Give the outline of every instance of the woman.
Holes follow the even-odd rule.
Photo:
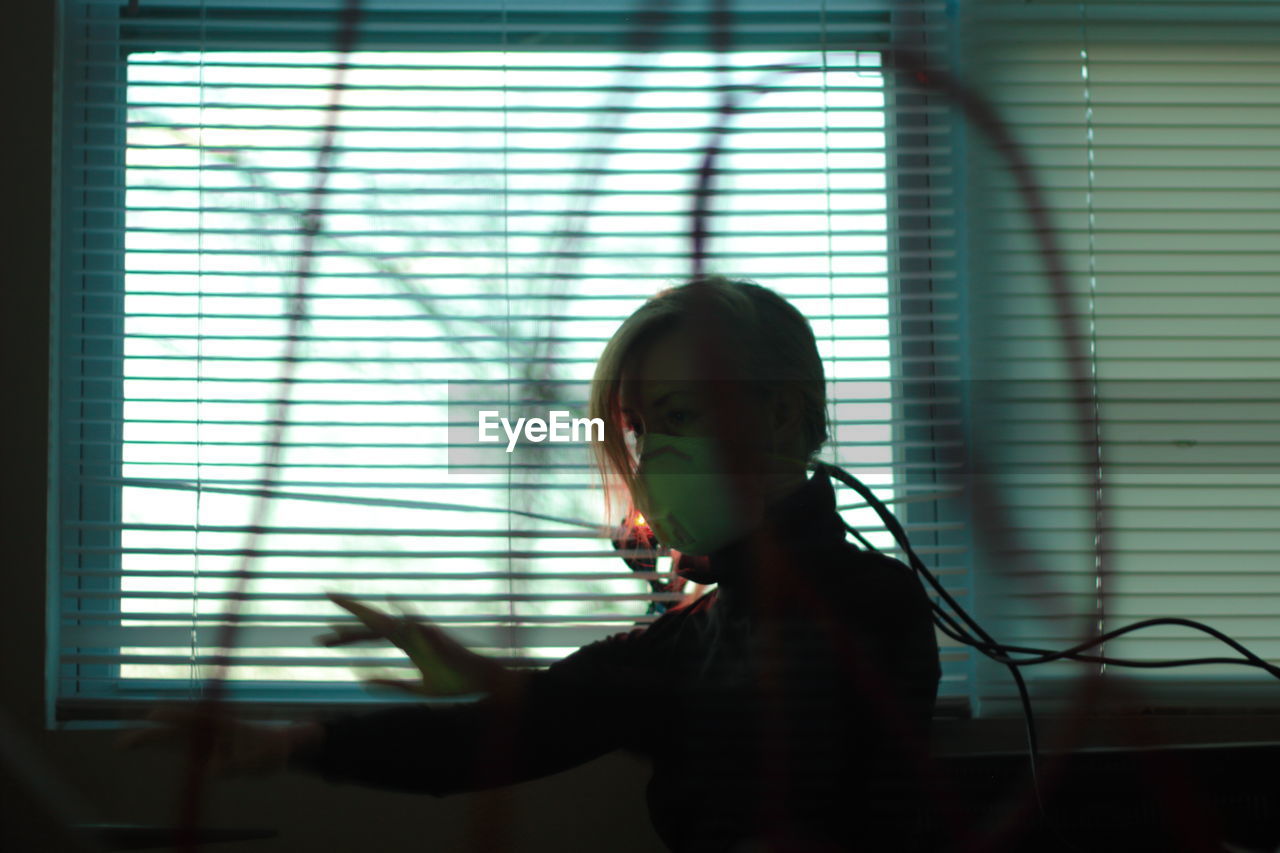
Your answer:
[[[412,624],[335,597],[368,627],[329,638],[330,645],[383,636],[409,651],[434,695],[477,688],[489,694],[479,702],[446,706],[408,706],[272,731],[242,724],[224,730],[220,753],[229,767],[267,769],[287,765],[340,781],[446,796],[550,775],[622,747],[652,757],[654,772],[646,793],[658,835],[673,851],[915,850],[921,792],[917,780],[941,673],[929,602],[921,584],[903,564],[847,542],[829,477],[814,459],[827,437],[824,373],[812,331],[802,314],[775,293],[756,284],[708,277],[662,291],[625,320],[605,349],[593,379],[590,414],[607,424],[597,453],[608,496],[629,498],[662,543],[674,548],[680,574],[716,588],[648,625],[587,645],[543,671],[514,673],[458,645],[433,626]]]

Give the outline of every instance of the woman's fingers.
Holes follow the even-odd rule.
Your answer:
[[[524,682],[501,664],[474,652],[455,640],[435,624],[411,615],[393,616],[342,594],[328,593],[329,599],[358,618],[364,627],[336,626],[333,634],[318,637],[317,642],[330,646],[384,637],[406,652],[421,675],[421,682],[409,689],[410,682],[374,678],[368,681],[429,696],[448,696],[482,692],[505,691]]]
[[[366,628],[348,625],[335,625],[331,626],[332,633],[317,635],[314,639],[317,644],[330,647],[371,640],[384,639],[384,635]]]
[[[347,596],[328,592],[328,597],[336,604],[356,616],[366,628],[335,626],[335,634],[322,640],[326,646],[384,637],[407,652],[416,664],[436,669],[442,665],[440,657],[467,651],[432,624],[409,616],[395,617]]]
[[[441,654],[443,643],[451,641],[436,632],[432,632],[428,626],[415,622],[408,633],[404,647],[411,660],[422,675],[422,688],[431,695],[450,695],[463,694],[484,689],[481,685],[474,684]]]
[[[370,630],[381,636],[394,640],[400,624],[400,620],[350,597],[336,593],[326,593],[330,600],[335,604],[351,613],[358,619]]]

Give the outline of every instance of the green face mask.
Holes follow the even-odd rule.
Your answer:
[[[719,444],[714,437],[687,437],[646,432],[642,441],[633,502],[662,544],[688,554],[705,556],[743,536],[757,524],[762,514],[760,506],[752,508],[734,492],[732,478],[722,460]]]

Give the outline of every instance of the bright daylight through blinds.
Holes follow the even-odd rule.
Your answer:
[[[834,440],[823,456],[843,464],[887,498],[906,495],[898,446],[907,420],[891,386],[901,354],[892,313],[885,83],[876,53],[708,52],[454,52],[360,52],[352,56],[310,276],[308,314],[266,532],[259,539],[229,680],[240,698],[361,698],[358,678],[404,662],[396,649],[317,649],[311,639],[338,615],[325,591],[396,601],[434,620],[470,647],[513,664],[542,666],[591,641],[651,620],[649,583],[628,570],[610,547],[585,443],[549,455],[522,445],[499,470],[448,464],[449,388],[485,379],[582,416],[584,385],[608,336],[647,296],[688,276],[691,193],[724,86],[744,97],[717,167],[708,271],[758,280],[782,293],[812,320],[831,383]],[[332,52],[149,51],[129,53],[122,124],[86,135],[89,156],[116,132],[126,151],[123,193],[93,196],[103,227],[87,236],[70,340],[82,381],[69,386],[64,450],[82,462],[63,476],[81,498],[63,526],[62,697],[92,700],[193,691],[208,667],[262,474],[290,309],[336,58]],[[943,581],[964,596],[963,554],[921,545]],[[965,691],[967,656],[944,648],[944,694]],[[882,548],[892,545],[869,509],[844,514]],[[790,62],[820,69],[780,76],[766,66]],[[109,234],[118,203],[123,242]]]

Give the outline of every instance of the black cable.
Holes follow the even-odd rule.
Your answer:
[[[821,464],[831,475],[855,489],[875,509],[906,554],[914,570],[923,575],[951,607],[986,640],[977,640],[957,626],[954,619],[934,602],[935,615],[954,627],[938,626],[951,638],[976,648],[995,661],[1010,666],[1024,666],[1064,659],[1139,668],[1158,668],[1178,666],[1212,664],[1234,664],[1254,666],[1280,678],[1280,668],[1269,663],[1226,634],[1204,623],[1179,617],[1155,617],[1110,630],[1077,645],[1059,651],[998,643],[987,634],[940,585],[915,553],[899,523],[868,488],[846,471],[828,463]],[[1136,661],[1105,656],[1083,655],[1079,652],[1135,630],[1156,625],[1180,625],[1204,632],[1239,652],[1245,658],[1202,658],[1159,661]],[[1010,651],[1037,656],[1021,659],[1007,657]]]
[[[947,637],[977,649],[991,659],[1008,667],[1017,687],[1026,725],[1032,785],[1041,820],[1063,843],[1074,850],[1080,850],[1051,825],[1041,795],[1038,777],[1038,739],[1029,694],[1019,667],[1064,659],[1120,666],[1151,668],[1223,663],[1249,665],[1263,669],[1280,679],[1280,668],[1270,664],[1227,635],[1203,623],[1178,617],[1160,617],[1144,620],[1103,633],[1092,639],[1058,652],[1031,647],[1003,645],[997,642],[951,597],[918,557],[900,523],[868,487],[851,474],[832,464],[821,462],[819,469],[852,488],[874,509],[905,554],[912,569],[923,577],[955,611],[965,623],[972,627],[984,640],[977,640],[963,628],[936,601],[929,599],[934,623]],[[1138,629],[1162,624],[1181,625],[1203,631],[1238,651],[1244,658],[1203,658],[1162,661],[1134,661],[1098,655],[1081,655],[1082,651]],[[871,549],[879,552],[846,523],[846,528]],[[1031,658],[1017,659],[1009,656],[1009,652],[1036,655]]]
[[[935,623],[948,636],[977,648],[993,660],[997,658],[987,648],[1004,649],[971,617],[955,601],[929,572],[911,546],[905,531],[893,515],[868,487],[852,475],[837,466],[827,463],[819,463],[819,469],[854,489],[872,507],[908,557],[911,568],[924,576],[965,622],[974,628],[986,642],[981,644],[976,642],[947,615],[936,602],[930,601]],[[1038,742],[1029,695],[1023,678],[1017,667],[1006,657],[1001,662],[1007,666],[1018,690],[1028,738],[1029,762],[1035,799],[1042,824],[1055,833],[1066,846],[1083,853],[1052,828],[1041,797],[1038,776]],[[957,628],[954,634],[941,624],[939,616]]]
[[[844,523],[845,529],[859,541],[866,549],[878,552],[878,551],[857,529],[846,523]]]

